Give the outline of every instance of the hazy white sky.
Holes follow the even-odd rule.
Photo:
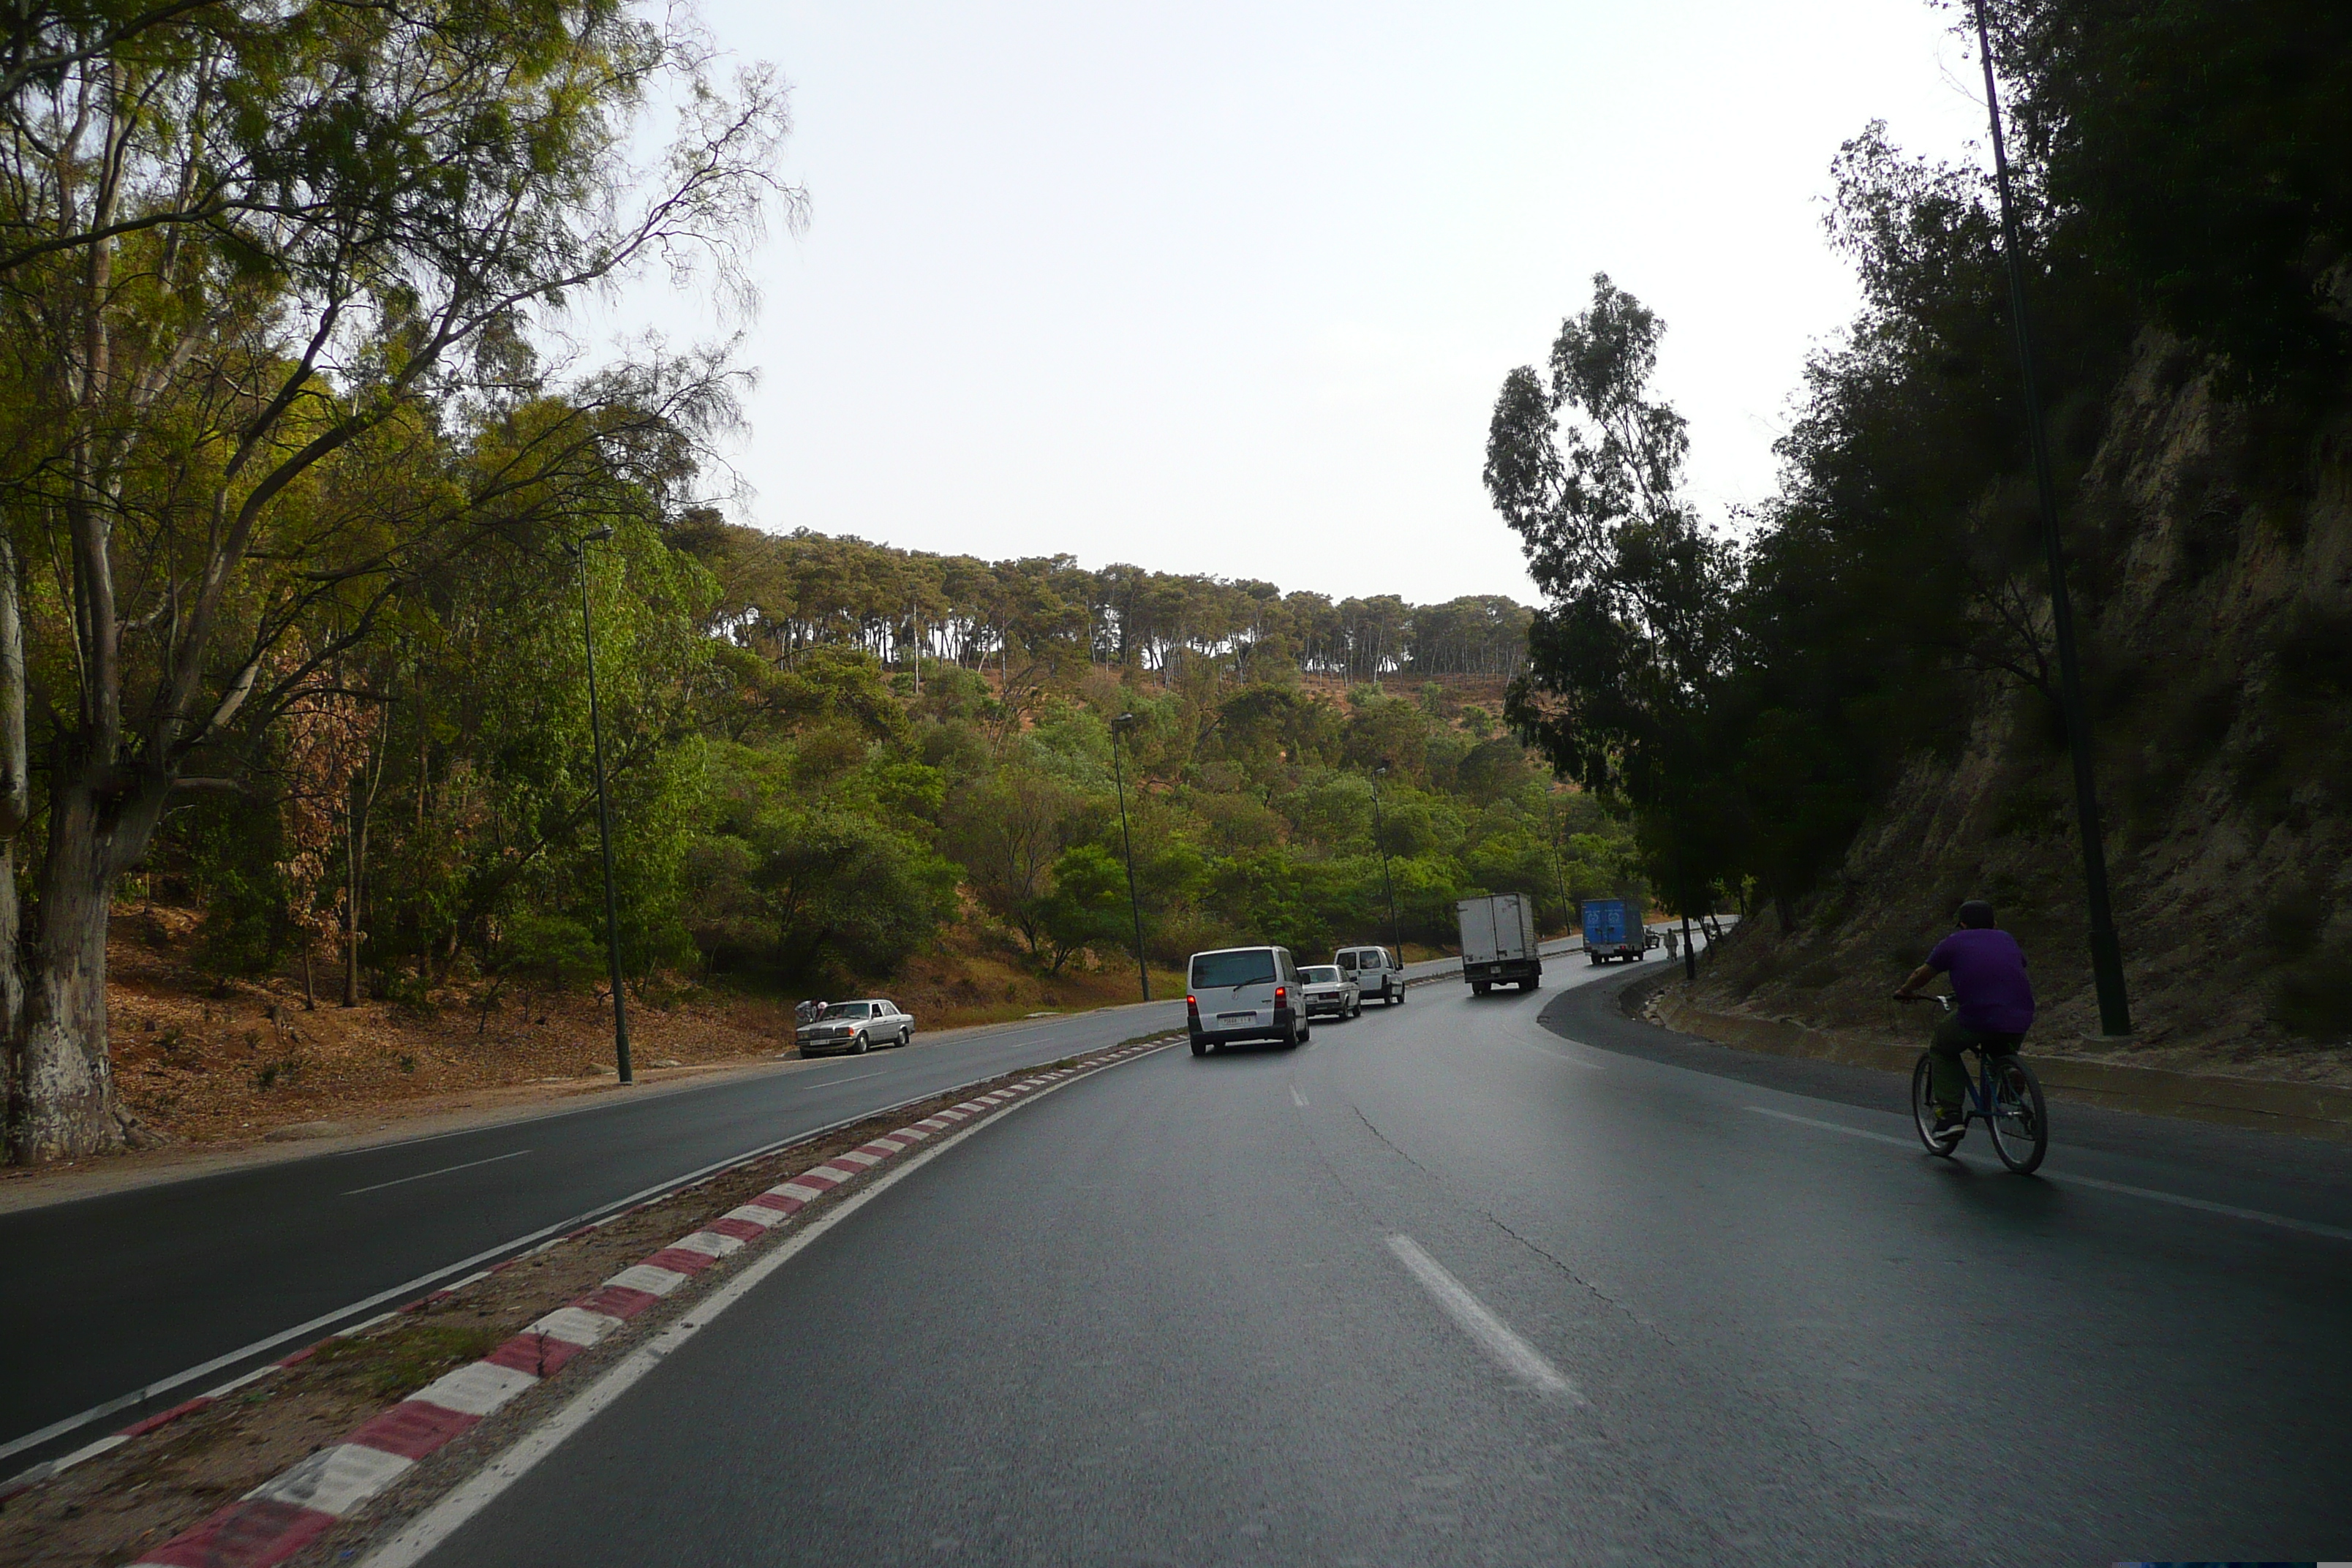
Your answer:
[[[1479,481],[1487,413],[1506,371],[1542,357],[1562,317],[1589,302],[1591,274],[1604,269],[1669,322],[1662,387],[1691,421],[1695,490],[1717,509],[1769,493],[1776,437],[1808,347],[1852,314],[1853,285],[1819,228],[1836,146],[1876,116],[1910,149],[1952,156],[1983,137],[1970,58],[1929,0],[1551,0],[1406,5],[1378,0],[1002,0],[999,4],[706,0],[705,22],[726,48],[778,65],[794,87],[786,171],[811,196],[806,233],[772,240],[755,262],[763,301],[743,353],[761,375],[737,468],[754,490],[741,521],[989,557],[1059,552],[1349,594],[1397,592],[1416,602],[1490,591],[1532,598],[1514,538],[1490,510]],[[690,333],[697,311],[649,284],[625,311]]]

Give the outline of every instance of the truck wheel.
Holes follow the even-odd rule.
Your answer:
[[[1473,995],[1484,996],[1489,994],[1490,987],[1487,982],[1478,981],[1472,984]]]

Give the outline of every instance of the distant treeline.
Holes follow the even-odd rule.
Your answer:
[[[706,510],[682,521],[676,541],[718,565],[738,637],[787,666],[805,649],[822,646],[861,647],[894,669],[930,661],[974,669],[1003,663],[1008,679],[1042,660],[1138,668],[1171,680],[1191,662],[1214,660],[1245,681],[1308,673],[1362,682],[1399,676],[1517,675],[1524,666],[1531,609],[1499,595],[1462,596],[1438,605],[1414,605],[1393,595],[1339,599],[1252,580],[1162,573],[1122,563],[1090,571],[1068,554],[996,562],[903,550],[803,530],[779,536],[729,524]]]

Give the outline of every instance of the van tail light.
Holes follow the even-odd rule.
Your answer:
[[[1198,1005],[1196,996],[1188,994],[1186,1001],[1189,1013],[1196,1017],[1198,1014]]]
[[[1275,989],[1274,999],[1276,1005],[1280,1006],[1286,1002],[1287,994],[1287,986],[1278,985]]]

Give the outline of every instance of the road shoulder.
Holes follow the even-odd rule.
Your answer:
[[[1908,1071],[1739,1048],[1628,1016],[1626,992],[1636,985],[1665,982],[1657,969],[1639,968],[1554,995],[1538,1018],[1546,1030],[1585,1046],[1793,1095],[1908,1119]],[[2177,1164],[2190,1170],[2210,1166],[2317,1192],[2352,1194],[2352,1144],[2061,1099],[2053,1118],[2057,1146]]]
[[[804,1058],[785,1051],[709,1064],[643,1070],[639,1082],[625,1089],[611,1079],[522,1084],[413,1102],[380,1112],[357,1124],[296,1123],[247,1140],[205,1145],[173,1144],[37,1169],[0,1168],[0,1215],[100,1196],[452,1133],[518,1125],[724,1085],[785,1076],[827,1065],[838,1058]],[[951,1045],[1036,1026],[1050,1019],[1032,1017],[917,1034],[910,1051]],[[1051,1019],[1103,1016],[1166,1005],[1159,1002],[1125,1004],[1077,1013],[1050,1015]]]

